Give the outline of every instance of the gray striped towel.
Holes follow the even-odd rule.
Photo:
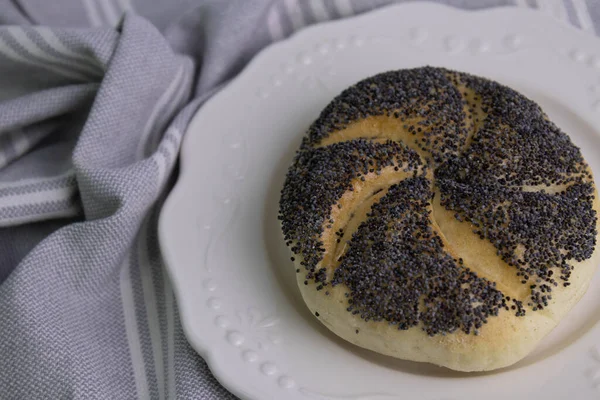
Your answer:
[[[309,24],[345,17],[387,4],[389,0],[232,0],[0,0],[0,399],[226,399],[235,398],[215,382],[203,360],[189,346],[183,335],[171,287],[165,276],[158,247],[156,229],[158,211],[173,182],[178,149],[189,120],[201,103],[239,72],[258,50]],[[600,32],[600,5],[591,0],[444,0],[448,4],[468,9],[507,5],[536,8],[545,14],[594,34]]]

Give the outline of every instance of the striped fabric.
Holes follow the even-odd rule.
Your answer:
[[[171,286],[165,276],[158,248],[156,228],[159,208],[174,180],[174,168],[185,127],[199,106],[242,69],[258,50],[308,25],[361,13],[391,3],[386,0],[244,0],[226,2],[211,0],[3,0],[0,8],[0,399],[233,399],[214,379],[203,361],[190,347],[184,338]],[[544,14],[593,34],[600,34],[600,4],[591,0],[443,0],[446,4],[466,8],[513,6],[538,9]]]

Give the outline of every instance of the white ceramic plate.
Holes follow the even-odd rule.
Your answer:
[[[565,130],[582,149],[596,176],[600,178],[600,41],[532,11],[510,8],[470,12],[424,3],[388,7],[359,17],[312,27],[260,53],[233,83],[202,107],[190,125],[183,145],[181,178],[162,211],[159,234],[163,253],[174,285],[186,334],[193,347],[205,358],[218,380],[242,399],[353,399],[357,400],[442,399],[600,398],[600,273],[596,275],[586,296],[534,353],[513,367],[490,373],[464,374],[429,365],[390,359],[346,343],[325,329],[305,308],[295,282],[294,271],[280,233],[277,217],[279,192],[286,170],[304,132],[320,111],[339,91],[363,78],[382,71],[430,64],[471,72],[508,84],[539,102],[555,122]]]

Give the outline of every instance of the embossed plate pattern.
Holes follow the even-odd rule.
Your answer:
[[[429,400],[530,398],[560,399],[571,397],[582,399],[600,398],[600,291],[600,274],[596,275],[587,294],[563,322],[529,357],[512,367],[497,372],[471,374],[457,373],[430,365],[393,360],[347,344],[328,331],[306,310],[296,287],[293,269],[276,221],[279,192],[287,168],[306,128],[337,93],[357,80],[382,71],[428,64],[472,72],[509,84],[539,102],[555,122],[570,134],[600,178],[600,44],[598,40],[531,11],[512,8],[467,12],[422,2],[389,7],[358,17],[309,28],[259,54],[235,81],[201,108],[190,125],[183,144],[181,178],[162,211],[160,222],[161,246],[176,293],[186,334],[193,347],[205,358],[218,380],[242,399],[356,399],[361,400],[420,399]]]

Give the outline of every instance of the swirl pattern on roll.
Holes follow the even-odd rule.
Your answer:
[[[556,287],[568,288],[574,262],[590,258],[596,246],[596,213],[593,206],[595,188],[590,169],[569,137],[551,122],[539,106],[516,91],[490,80],[441,68],[427,67],[383,73],[362,81],[341,93],[325,108],[306,134],[289,170],[281,194],[279,217],[286,242],[303,268],[296,271],[306,277],[303,283],[327,294],[335,287],[344,287],[348,312],[368,321],[385,321],[403,331],[419,325],[430,336],[460,331],[476,334],[490,319],[505,311],[518,317],[547,308]],[[501,264],[512,271],[510,276],[497,273],[497,265],[465,263],[452,244],[454,230],[445,231],[444,226],[455,226],[493,247]]]

